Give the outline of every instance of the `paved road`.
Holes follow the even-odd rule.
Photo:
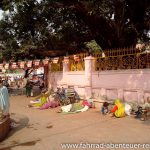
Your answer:
[[[87,112],[75,114],[64,115],[56,112],[58,111],[58,108],[49,110],[39,110],[27,107],[27,105],[31,99],[24,96],[11,96],[11,108],[10,110],[11,116],[15,121],[19,123],[10,133],[7,139],[0,143],[0,150],[62,150],[61,143],[77,143],[83,146],[77,149],[81,150],[88,150],[88,147],[92,146],[88,143],[93,143],[95,147],[90,149],[100,149],[101,144],[96,147],[96,143],[150,143],[150,121],[143,122],[132,117],[127,117],[120,119],[112,118],[108,116],[102,116],[97,109],[92,109]],[[70,150],[76,149],[78,148],[70,148]]]

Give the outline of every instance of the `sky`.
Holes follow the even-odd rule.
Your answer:
[[[2,18],[2,10],[0,10],[0,21]]]
[[[3,11],[1,9],[0,11],[0,21],[2,19],[2,15]],[[41,1],[41,0],[37,0],[39,4]]]

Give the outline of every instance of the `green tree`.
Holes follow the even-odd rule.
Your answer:
[[[98,45],[103,49],[133,46],[135,45],[138,39],[145,41],[149,40],[147,34],[150,28],[150,0],[87,0],[43,0],[39,1],[35,0],[1,0],[0,5],[1,9],[5,10],[9,10],[9,14],[4,17],[0,22],[0,27],[1,32],[5,32],[5,34],[0,34],[1,43],[5,43],[3,47],[8,50],[8,49],[17,53],[24,52],[29,53],[29,50],[34,50],[41,52],[41,50],[64,50],[67,52],[72,53],[80,51],[85,48],[85,42],[89,42],[94,39]]]
[[[101,47],[97,44],[95,40],[91,40],[90,42],[85,42],[86,47],[88,48],[91,53],[97,53],[102,52],[102,51]]]

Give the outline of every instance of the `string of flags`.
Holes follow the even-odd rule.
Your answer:
[[[9,62],[11,63],[4,62],[1,64],[0,65],[0,69],[2,70],[3,69],[7,69],[5,70],[10,69],[18,69],[16,68],[24,69],[25,67],[29,68],[33,67],[33,65],[36,67],[40,66],[44,66],[48,65],[49,61],[49,59],[45,59],[41,61],[41,60],[36,59],[36,60],[23,61],[13,62]]]
[[[4,62],[0,64],[0,70],[4,69],[8,70],[6,69],[18,69],[16,68],[24,69],[25,67],[30,68],[34,66],[37,67],[42,66],[46,66],[50,63],[49,62],[56,64],[58,63],[60,59],[59,57],[56,57],[52,59],[46,58],[42,60],[42,61],[38,59],[34,60],[23,61],[13,62],[9,62],[11,63]],[[80,61],[80,59],[79,55],[73,55],[73,59],[76,61]],[[64,57],[63,62],[67,64],[69,63],[69,57]]]

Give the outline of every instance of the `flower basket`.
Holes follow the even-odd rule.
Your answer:
[[[9,133],[10,129],[10,117],[7,117],[1,120],[0,121],[0,141],[4,140],[8,133]]]

